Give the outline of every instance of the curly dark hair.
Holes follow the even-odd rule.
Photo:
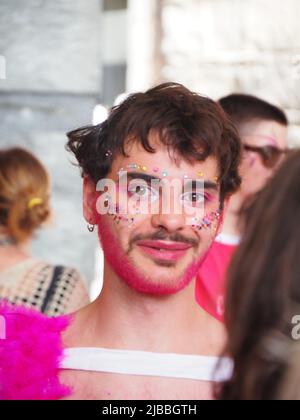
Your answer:
[[[176,83],[166,83],[151,89],[144,93],[136,93],[131,95],[119,105],[111,109],[108,119],[100,125],[82,127],[67,134],[68,138],[67,149],[74,153],[81,168],[83,176],[88,176],[96,183],[102,178],[106,177],[110,170],[114,157],[120,154],[126,155],[125,147],[131,141],[140,142],[144,149],[150,153],[156,153],[149,141],[149,132],[156,132],[159,136],[161,143],[167,147],[171,156],[191,162],[204,161],[210,156],[216,156],[219,165],[221,188],[221,203],[229,195],[236,191],[240,185],[241,180],[238,171],[241,154],[241,142],[237,130],[220,105],[208,98],[199,95]],[[112,151],[110,158],[105,157],[108,150]]]

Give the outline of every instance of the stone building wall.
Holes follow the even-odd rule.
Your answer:
[[[131,22],[129,30],[134,31],[135,51],[144,48],[138,59],[135,53],[129,68],[128,80],[132,82],[129,89],[134,90],[135,86],[146,88],[160,81],[178,81],[198,92],[208,95],[215,99],[233,92],[245,92],[260,96],[277,104],[287,111],[291,121],[290,140],[292,145],[300,144],[300,32],[299,28],[300,0],[142,0],[129,0],[137,15],[140,8],[139,19],[140,30]],[[152,37],[146,32],[147,24],[157,28],[157,19],[160,19],[161,44],[160,51],[150,57],[144,52],[151,50],[157,36],[157,29],[152,31]],[[160,71],[153,75],[148,70],[150,61],[161,61]],[[152,4],[152,21],[146,20],[144,6]],[[160,16],[155,15],[153,2],[160,11]],[[142,76],[138,78],[137,65]],[[146,73],[150,76],[145,79]]]
[[[196,90],[215,98],[234,92],[249,92],[267,99],[281,106],[288,112],[292,125],[290,133],[290,142],[300,144],[300,31],[299,27],[300,3],[296,0],[164,0],[162,23],[164,33],[162,47],[165,62],[162,71],[162,79],[179,81]]]
[[[88,280],[94,277],[95,251],[95,238],[87,232],[85,223],[82,217],[81,186],[78,169],[71,165],[71,158],[64,149],[66,140],[65,133],[73,128],[91,123],[93,110],[101,94],[101,63],[102,9],[100,0],[2,0],[0,4],[0,54],[6,60],[6,78],[0,78],[0,147],[19,145],[30,149],[40,157],[50,172],[52,178],[54,217],[53,225],[41,232],[33,247],[36,256],[55,263],[69,264],[81,270]]]

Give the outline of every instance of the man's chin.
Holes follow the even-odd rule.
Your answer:
[[[196,276],[198,270],[196,264],[192,264],[184,269],[179,270],[173,262],[171,268],[166,261],[157,262],[157,264],[153,267],[144,267],[143,271],[135,271],[130,277],[126,276],[122,276],[122,280],[130,287],[138,292],[149,295],[156,296],[164,296],[177,294],[189,286]]]
[[[130,287],[139,293],[154,297],[175,295],[183,290],[189,285],[191,281],[187,282],[174,281],[174,282],[167,281],[161,280],[160,282],[150,279],[145,280],[132,283],[127,281],[127,279],[123,279],[127,284]]]

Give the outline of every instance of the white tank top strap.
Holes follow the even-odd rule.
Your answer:
[[[234,246],[239,246],[241,242],[241,238],[240,236],[227,234],[222,233],[217,236],[215,241],[218,243],[225,245]]]
[[[230,359],[204,356],[162,353],[156,353],[126,350],[121,350],[98,348],[69,348],[64,350],[64,357],[61,364],[61,369],[88,371],[129,375],[150,376],[195,380],[213,382],[221,382],[230,379],[233,369],[233,365]]]

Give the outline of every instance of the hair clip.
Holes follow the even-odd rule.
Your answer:
[[[41,198],[35,197],[30,200],[29,201],[27,205],[27,208],[30,210],[35,207],[42,204],[43,202],[43,200]]]
[[[111,150],[109,150],[105,153],[105,157],[107,158],[111,158],[113,154]]]

